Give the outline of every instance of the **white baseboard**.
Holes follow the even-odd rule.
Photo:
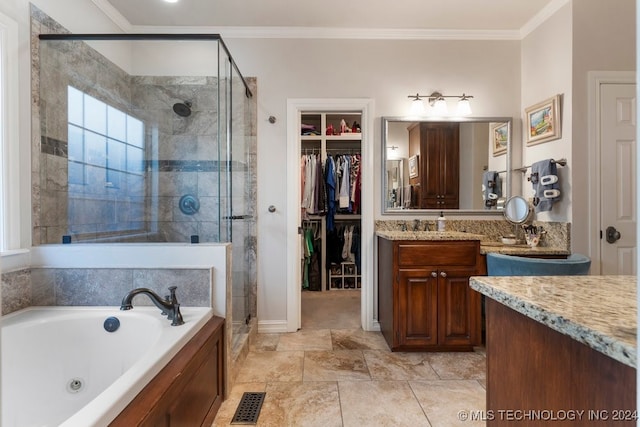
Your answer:
[[[287,320],[271,320],[269,321],[258,321],[258,333],[284,333],[288,332],[287,329]]]

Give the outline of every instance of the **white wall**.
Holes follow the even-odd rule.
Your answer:
[[[258,94],[258,245],[259,318],[268,322],[286,319],[286,251],[295,243],[286,241],[286,229],[296,224],[286,224],[286,191],[287,177],[282,163],[286,152],[286,107],[288,98],[371,98],[375,100],[375,164],[380,165],[380,116],[399,116],[407,114],[410,102],[406,96],[417,92],[426,94],[438,90],[446,94],[472,93],[474,116],[514,116],[513,142],[521,145],[522,131],[521,121],[524,108],[557,93],[564,93],[562,139],[524,149],[514,160],[514,166],[549,157],[567,157],[569,165],[562,178],[565,190],[574,193],[563,200],[556,210],[539,218],[545,220],[574,221],[576,227],[581,220],[573,212],[586,207],[583,187],[577,184],[586,164],[573,143],[581,127],[582,111],[573,126],[574,109],[581,96],[575,87],[587,75],[582,70],[607,63],[607,55],[629,57],[629,69],[633,68],[633,54],[612,52],[595,40],[605,36],[626,39],[627,30],[597,27],[598,19],[621,15],[624,19],[621,28],[636,27],[626,23],[635,16],[627,10],[634,0],[616,0],[616,9],[598,0],[583,0],[565,6],[522,41],[443,41],[271,39],[225,39],[244,76],[257,76]],[[35,4],[73,32],[118,32],[117,28],[88,0],[34,0]],[[0,4],[0,11],[17,18],[21,26],[21,75],[28,76],[28,0],[5,1]],[[28,159],[29,82],[27,76],[20,81],[21,93],[21,138]],[[382,219],[380,196],[381,178],[376,165],[374,189],[362,189],[374,192],[375,219]],[[27,171],[22,185],[28,195],[29,179]],[[588,54],[588,43],[594,43],[596,55]],[[580,36],[592,41],[583,44],[574,42]],[[267,210],[268,205],[276,205],[277,211],[271,215]],[[271,125],[267,119],[271,114],[279,120]],[[30,214],[27,200],[24,212]],[[624,60],[615,66],[622,69]],[[587,140],[580,135],[581,145]]]
[[[574,251],[591,255],[589,241],[590,235],[599,233],[599,229],[589,229],[590,194],[588,185],[589,179],[589,150],[588,76],[588,71],[636,71],[636,42],[635,38],[636,22],[636,2],[632,0],[616,0],[612,2],[603,2],[599,0],[580,0],[573,2],[573,73],[572,88],[573,98],[572,149],[573,166],[571,170],[572,180],[575,184],[572,189],[572,231],[572,246]]]
[[[562,138],[529,147],[522,143],[522,165],[530,165],[536,161],[551,158],[558,159],[567,158],[567,167],[557,167],[561,193],[561,200],[555,203],[551,211],[536,214],[536,219],[543,221],[572,221],[572,187],[571,170],[575,167],[572,158],[572,26],[571,3],[570,2],[522,40],[522,104],[521,111],[530,106],[538,103],[557,94],[564,94],[561,104],[562,126]],[[532,197],[532,185],[525,180],[530,173],[530,168],[526,174],[522,174],[522,195],[527,198]],[[523,123],[523,142],[526,130]]]
[[[409,113],[410,100],[406,97],[417,92],[428,94],[437,89],[446,94],[473,94],[472,107],[475,116],[518,116],[520,108],[520,50],[518,41],[424,41],[276,39],[226,39],[227,44],[244,75],[257,76],[258,100],[258,314],[260,322],[286,320],[286,251],[293,249],[294,242],[286,242],[286,229],[297,225],[286,223],[286,193],[287,177],[282,163],[286,149],[286,103],[288,98],[372,98],[375,102],[374,148],[375,158],[375,188],[362,191],[374,191],[375,219],[385,218],[381,215],[380,136],[380,116],[403,116]],[[271,114],[280,120],[270,125],[267,119]],[[279,209],[273,215],[267,212],[269,204]]]
[[[236,39],[226,41],[243,74],[258,77],[258,249],[259,317],[261,321],[277,321],[286,319],[286,252],[294,243],[285,240],[287,228],[296,224],[286,224],[286,178],[282,163],[286,149],[286,102],[288,98],[373,98],[375,102],[375,163],[380,165],[380,116],[398,116],[407,114],[410,103],[406,95],[418,92],[427,93],[438,90],[446,94],[474,94],[472,105],[475,116],[517,116],[520,108],[520,50],[519,41],[424,41],[273,39]],[[34,0],[36,5],[74,33],[120,32],[89,0]],[[26,0],[17,0],[4,12],[19,16],[23,42],[21,100],[26,100],[21,112],[24,131],[21,135],[25,155],[28,160],[29,134],[29,48],[28,4]],[[380,218],[380,175],[376,167],[375,188],[363,191],[374,191],[375,216]],[[24,185],[29,188],[29,163],[25,163]],[[273,204],[278,210],[273,214],[267,213],[267,207]],[[270,125],[267,119],[271,114],[280,120]],[[30,236],[30,222],[24,234]],[[30,211],[26,200],[25,213]]]

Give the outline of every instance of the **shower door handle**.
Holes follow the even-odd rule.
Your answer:
[[[246,214],[248,215],[237,215],[227,216],[223,216],[223,219],[237,220],[246,219],[250,219],[254,216]]]

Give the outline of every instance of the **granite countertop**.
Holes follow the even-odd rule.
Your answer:
[[[455,231],[396,231],[398,230],[390,231],[386,231],[381,230],[376,231],[376,235],[384,238],[388,240],[424,240],[435,241],[458,240],[481,240],[486,237],[483,235],[463,232]]]
[[[568,255],[571,253],[565,248],[559,248],[538,246],[533,249],[525,244],[517,245],[506,245],[500,242],[487,241],[487,236],[480,234],[456,231],[445,231],[441,232],[435,231],[410,231],[388,230],[377,230],[376,235],[389,240],[403,240],[407,241],[414,240],[437,241],[458,240],[481,240],[481,245],[480,254],[493,253],[497,253],[515,255]]]
[[[518,312],[576,340],[626,365],[636,368],[637,364],[636,348],[637,344],[636,325],[637,302],[636,297],[636,276],[557,276],[511,277],[484,276],[471,278],[470,287]]]
[[[530,247],[525,244],[507,245],[500,242],[493,242],[481,241],[481,254],[496,253],[510,255],[527,255],[531,256],[542,255],[553,255],[566,256],[570,255],[570,251],[565,248],[555,247],[548,247],[542,246]]]

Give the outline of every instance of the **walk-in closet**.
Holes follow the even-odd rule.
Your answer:
[[[361,166],[361,112],[300,112],[300,168],[301,190],[300,198],[301,216],[301,286],[303,291],[327,291],[356,290],[361,288],[361,181],[363,172]]]

